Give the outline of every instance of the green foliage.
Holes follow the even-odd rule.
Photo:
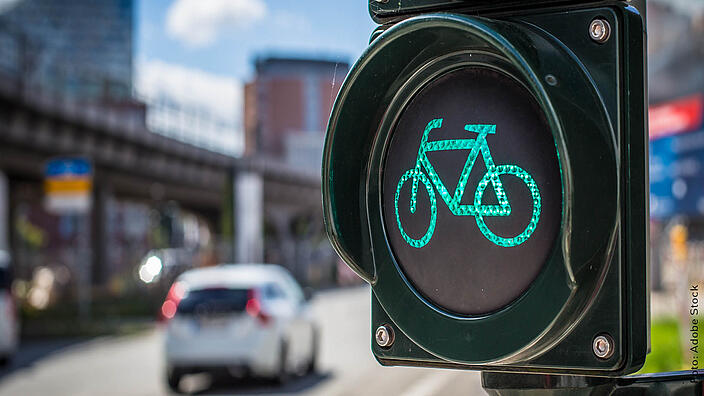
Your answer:
[[[648,355],[644,366],[637,374],[673,371],[681,370],[685,368],[685,364],[681,347],[680,330],[680,326],[677,318],[662,318],[651,321],[651,351]]]

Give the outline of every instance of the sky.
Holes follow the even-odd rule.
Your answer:
[[[296,54],[319,55],[351,61],[366,47],[370,33],[375,26],[368,14],[366,0],[336,0],[332,1],[288,0],[136,0],[136,58],[143,61],[158,60],[221,75],[230,75],[241,79],[250,76],[252,56],[269,52],[280,52]]]
[[[366,47],[371,33],[375,27],[368,13],[366,0],[328,0],[315,2],[304,0],[135,0],[135,88],[144,97],[166,96],[173,100],[186,105],[208,109],[224,119],[231,120],[241,124],[243,84],[253,78],[253,61],[257,56],[276,55],[323,58],[352,64]]]

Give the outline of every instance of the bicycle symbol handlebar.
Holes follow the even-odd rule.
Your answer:
[[[452,214],[456,216],[474,216],[480,231],[490,242],[503,247],[512,247],[520,245],[530,238],[539,221],[541,208],[541,197],[538,187],[531,175],[517,165],[495,165],[486,139],[487,135],[496,133],[496,125],[466,124],[464,130],[478,134],[477,139],[457,139],[434,141],[428,141],[431,130],[442,127],[442,117],[429,121],[422,136],[415,166],[403,173],[398,183],[394,199],[395,211],[397,224],[402,237],[412,247],[421,248],[428,244],[435,230],[437,219],[437,202],[433,185]],[[511,215],[511,206],[500,179],[500,175],[511,175],[517,177],[526,184],[532,196],[533,206],[531,219],[525,230],[516,236],[507,238],[497,235],[491,231],[484,221],[484,217],[505,217]],[[407,180],[412,180],[410,207],[410,213],[415,215],[419,182],[424,185],[430,201],[430,222],[424,235],[416,240],[406,233],[402,225],[399,210],[399,199],[402,187]],[[461,173],[457,186],[451,195],[428,159],[427,152],[451,150],[471,150]],[[472,204],[461,204],[470,174],[477,158],[481,153],[488,171],[478,183]],[[484,192],[490,184],[498,200],[498,205],[486,205],[481,203]]]

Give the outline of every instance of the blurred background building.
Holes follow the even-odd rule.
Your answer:
[[[132,0],[105,0],[101,1],[81,0],[61,1],[41,0],[6,2],[6,11],[0,14],[0,20],[5,36],[1,46],[0,67],[15,74],[20,74],[25,85],[60,91],[63,95],[80,100],[101,101],[130,101],[133,87],[133,24],[134,8]],[[13,36],[9,40],[7,34]]]
[[[687,291],[690,286],[704,283],[704,178],[704,1],[654,0],[648,2],[648,59],[650,118],[650,177],[651,299],[652,333],[655,346],[649,360],[654,371],[686,368],[692,358],[687,341],[691,336],[687,333],[691,319]]]
[[[320,59],[288,58],[269,56],[257,58],[254,63],[256,72],[254,79],[245,86],[244,116],[245,130],[245,155],[254,155],[284,162],[290,166],[319,174],[322,160],[322,150],[326,126],[333,103],[342,81],[348,72],[348,64],[337,61]]]
[[[704,218],[704,162],[704,2],[695,2],[659,0],[648,2],[648,44],[650,115],[650,164],[652,237],[653,241],[653,286],[657,291],[663,288],[663,267],[667,267],[672,260],[670,238],[667,231],[675,225],[684,222],[695,228]],[[690,232],[690,237],[700,233]]]
[[[648,58],[649,92],[650,102],[656,104],[697,93],[704,93],[704,73],[701,68],[704,63],[704,4],[700,1],[662,0],[653,0],[648,2]]]

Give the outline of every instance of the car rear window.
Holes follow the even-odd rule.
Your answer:
[[[212,288],[189,291],[180,302],[177,309],[177,314],[188,315],[211,315],[231,313],[244,311],[248,300],[249,290],[245,289]]]

